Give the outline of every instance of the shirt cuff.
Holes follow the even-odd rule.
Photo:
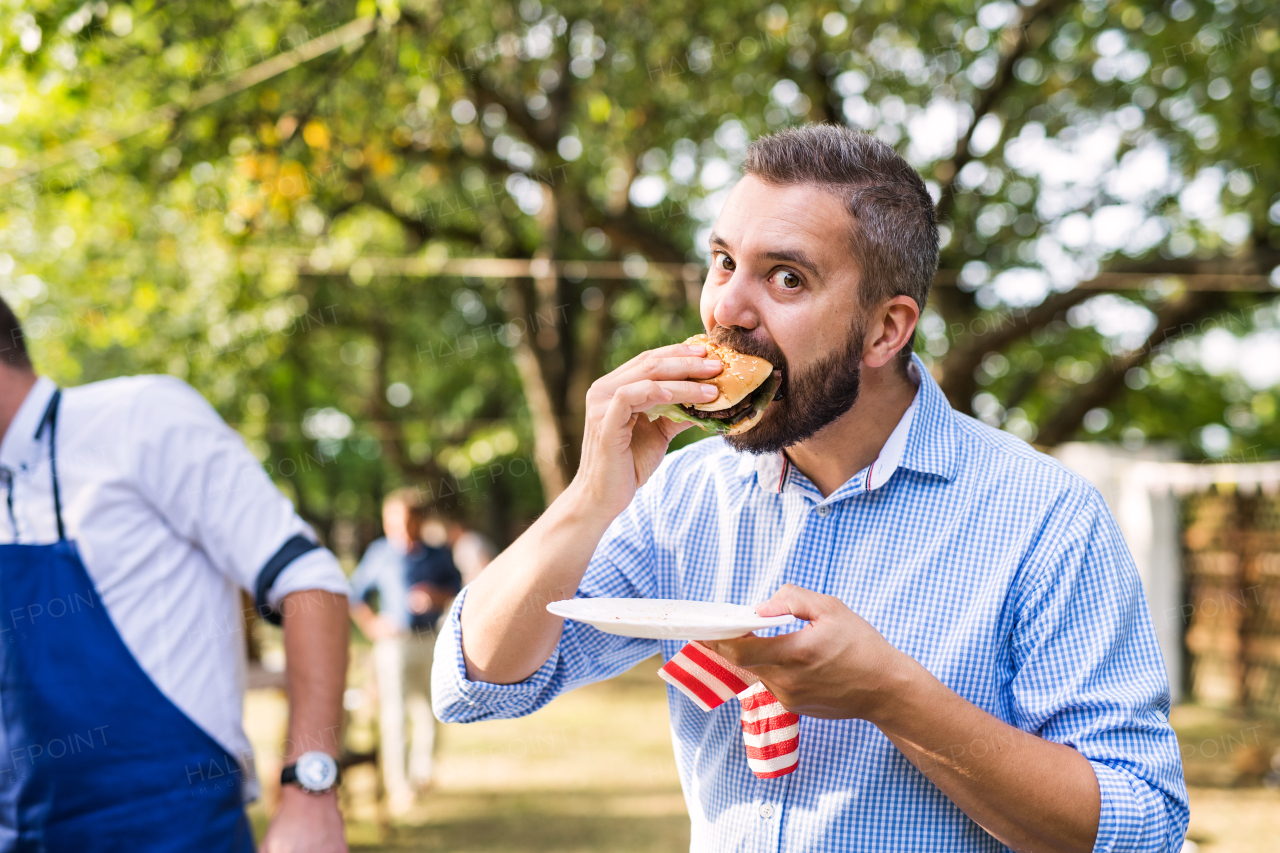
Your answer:
[[[496,684],[468,679],[463,651],[460,616],[469,587],[464,587],[453,603],[436,646],[432,677],[432,695],[435,714],[443,722],[472,722],[485,719],[508,718],[526,714],[533,710],[546,692],[559,664],[560,656],[559,643],[545,663],[525,680],[514,684]]]
[[[349,584],[335,556],[325,548],[318,548],[301,555],[284,568],[268,592],[267,603],[278,610],[281,599],[292,593],[305,590],[322,590],[345,596],[350,596]]]
[[[1138,849],[1134,846],[1142,839],[1145,820],[1141,802],[1125,773],[1104,763],[1091,760],[1099,786],[1101,797],[1099,823],[1094,849],[1095,853],[1108,853]]]

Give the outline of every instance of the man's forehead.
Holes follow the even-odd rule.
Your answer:
[[[815,185],[801,184],[781,185],[769,184],[751,176],[745,176],[726,199],[715,225],[714,234],[727,243],[735,245],[745,240],[773,242],[788,240],[807,243],[815,242],[828,243],[834,238],[845,238],[851,224],[849,215],[838,198],[832,193]]]

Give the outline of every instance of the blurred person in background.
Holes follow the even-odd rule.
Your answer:
[[[430,544],[451,549],[454,562],[460,573],[463,586],[472,582],[496,556],[497,550],[493,542],[481,533],[471,528],[459,517],[450,513],[433,510],[428,516],[423,535],[424,540]]]
[[[428,510],[418,489],[407,487],[388,493],[383,504],[384,537],[371,543],[351,579],[351,614],[355,622],[374,645],[374,662],[380,705],[380,760],[389,804],[393,813],[402,813],[414,805],[415,789],[422,790],[432,782],[436,718],[431,711],[430,674],[437,623],[462,585],[449,549],[425,544],[421,535]],[[405,729],[406,714],[412,727],[410,744],[406,744]],[[376,593],[378,608],[376,613],[369,603]]]
[[[0,850],[187,851],[254,851],[254,839],[243,805],[260,791],[242,718],[246,655],[240,590],[254,594],[259,612],[283,627],[290,712],[280,806],[263,842],[263,853],[340,853],[347,849],[335,791],[347,654],[346,581],[336,560],[276,488],[242,440],[197,392],[168,375],[121,377],[64,390],[34,372],[17,318],[0,299],[0,485],[6,504],[0,519],[1,554],[0,697],[4,708],[0,765]]]

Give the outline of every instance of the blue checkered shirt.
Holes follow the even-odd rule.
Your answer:
[[[875,463],[826,497],[782,456],[740,455],[714,437],[670,454],[600,541],[577,596],[691,599],[756,604],[785,582],[836,596],[960,696],[1014,727],[1075,748],[1092,762],[1102,792],[1097,851],[1178,851],[1189,817],[1178,743],[1168,721],[1169,685],[1136,568],[1108,509],[1093,486],[1025,443],[955,412],[917,359],[918,397]],[[674,688],[667,687],[677,764],[689,811],[694,851],[993,851],[1007,849],[965,815],[868,721],[800,718],[800,768],[790,776],[760,781],[747,768],[736,701],[706,713]],[[684,643],[617,637],[568,620],[556,650],[538,671],[518,685],[494,685],[466,679],[459,622],[465,591],[454,606],[438,648],[432,684],[436,714],[448,723],[528,715],[567,690],[615,676],[657,652],[668,661]],[[975,741],[957,751],[989,748]]]

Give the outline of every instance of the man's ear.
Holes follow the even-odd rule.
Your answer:
[[[887,300],[871,313],[864,343],[863,361],[868,367],[879,368],[891,361],[909,341],[919,320],[920,310],[914,299],[908,296],[902,295]]]

